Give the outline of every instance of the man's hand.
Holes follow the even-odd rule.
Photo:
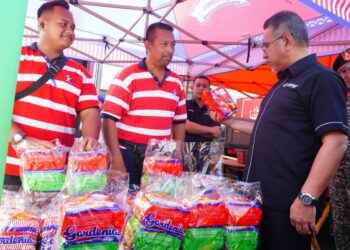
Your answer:
[[[299,198],[297,197],[290,208],[290,219],[291,223],[296,229],[299,234],[308,235],[313,234],[317,234],[317,230],[315,222],[316,214],[316,207],[314,206],[307,206],[303,205]]]
[[[220,122],[219,117],[216,112],[210,110],[209,113],[210,117],[213,121]]]
[[[16,151],[20,150],[33,149],[37,150],[38,149],[44,150],[47,149],[52,149],[56,147],[57,146],[53,143],[48,141],[38,139],[33,137],[27,136],[26,136],[24,140],[14,146],[14,147]]]
[[[230,127],[231,123],[232,125],[233,119],[234,118],[230,118],[225,120],[221,120],[216,112],[212,111],[210,111],[210,118],[215,121],[223,124],[228,127]]]
[[[211,127],[210,131],[213,138],[217,139],[218,138],[221,136],[221,127],[219,126],[213,126],[215,127]]]
[[[120,157],[112,157],[112,163],[109,169],[108,173],[108,177],[112,180],[117,180],[120,173],[124,174],[127,173],[127,172],[123,159],[120,154]]]
[[[85,138],[81,138],[81,140],[79,142],[79,150],[82,151],[90,151],[98,148],[100,144],[99,143],[95,138],[91,137],[83,137]]]

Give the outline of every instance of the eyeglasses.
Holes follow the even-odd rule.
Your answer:
[[[262,43],[261,48],[264,52],[272,43],[273,43],[278,40],[282,39],[284,35],[285,34],[282,35],[279,37],[270,42]]]

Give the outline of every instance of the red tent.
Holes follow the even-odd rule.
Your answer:
[[[255,94],[259,96],[264,96],[271,87],[277,80],[276,73],[271,71],[271,67],[266,65],[262,65],[252,71],[246,70],[239,70],[208,76],[211,81],[212,85],[219,86],[236,90],[240,92],[246,93],[247,96],[250,97],[249,93]],[[325,56],[317,58],[321,63],[331,68],[336,56],[337,55],[331,55],[329,56]]]

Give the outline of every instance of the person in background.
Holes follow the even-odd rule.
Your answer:
[[[97,141],[100,128],[100,123],[96,90],[89,72],[80,64],[64,57],[63,51],[71,46],[75,38],[75,24],[72,14],[69,10],[69,5],[63,1],[53,1],[42,4],[37,13],[39,34],[39,40],[30,46],[22,47],[16,90],[16,94],[31,85],[38,79],[47,72],[48,66],[55,65],[58,60],[66,60],[65,65],[55,76],[38,89],[26,96],[14,102],[13,114],[9,140],[5,174],[4,189],[16,189],[21,185],[19,165],[20,161],[14,149],[19,147],[49,149],[54,148],[53,140],[58,139],[61,144],[69,147],[73,145],[76,125],[76,115],[79,115],[82,122],[82,133],[83,137],[80,143],[81,150],[89,150],[99,145]]]
[[[345,250],[350,249],[350,151],[349,138],[348,140],[348,147],[346,152],[334,177],[331,184],[331,202],[333,222],[333,228],[336,247],[339,250]],[[344,79],[348,92],[349,92],[350,88],[350,48],[349,48],[338,55],[333,65],[333,69]],[[347,100],[348,123],[350,123],[350,99],[348,95]]]
[[[208,78],[204,76],[199,76],[193,81],[192,90],[193,99],[186,101],[187,112],[186,131],[185,142],[186,140],[185,155],[185,167],[188,171],[210,173],[214,169],[210,161],[211,157],[209,157],[211,146],[218,146],[211,143],[214,139],[218,139],[221,135],[221,124],[211,119],[209,111],[202,98],[202,94],[206,91],[210,91],[210,82]]]
[[[112,178],[118,177],[118,172],[129,172],[129,178],[130,190],[136,190],[139,188],[142,174],[144,156],[147,144],[151,138],[162,139],[168,139],[172,138],[176,140],[184,141],[185,135],[186,107],[184,87],[178,75],[168,69],[167,66],[170,62],[173,56],[175,47],[175,41],[172,27],[164,23],[158,22],[150,25],[147,30],[144,44],[147,56],[138,63],[126,68],[119,73],[112,82],[108,90],[102,112],[102,123],[104,138],[112,158],[112,163],[108,174]]]
[[[202,96],[203,92],[210,90],[210,82],[208,78],[204,76],[198,76],[193,83],[192,89],[193,99],[186,102],[187,111],[186,132],[185,142],[208,142],[218,138],[221,136],[221,126],[219,122],[214,121],[210,118],[210,114],[208,108],[202,100]]]
[[[305,23],[297,14],[289,11],[283,11],[277,13],[266,20],[263,26],[264,30],[262,47],[263,51],[263,57],[277,74],[279,80],[266,95],[261,105],[259,114],[254,126],[248,122],[232,119],[224,121],[225,125],[237,130],[251,134],[250,146],[244,173],[243,180],[250,182],[260,182],[263,196],[263,216],[260,224],[259,243],[258,249],[310,250],[311,245],[311,234],[316,234],[316,211],[320,213],[324,204],[323,194],[335,173],[347,147],[347,136],[349,132],[346,108],[346,88],[341,78],[333,71],[317,62],[315,54],[310,54],[308,50],[308,33]]]

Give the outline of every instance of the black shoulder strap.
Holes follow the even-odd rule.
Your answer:
[[[16,101],[32,93],[46,83],[49,79],[53,79],[58,72],[63,68],[67,61],[67,57],[62,57],[55,61],[55,64],[50,64],[46,73],[43,75],[34,83],[27,88],[15,94],[15,100]]]

